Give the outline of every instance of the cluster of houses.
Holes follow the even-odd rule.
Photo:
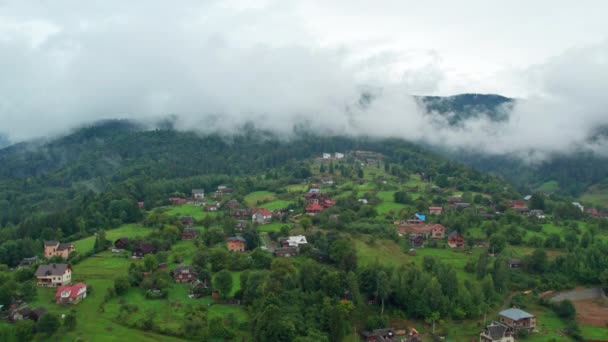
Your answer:
[[[416,214],[409,219],[402,221],[396,221],[395,224],[397,228],[398,235],[408,237],[411,244],[414,248],[423,246],[426,240],[431,239],[442,239],[446,237],[446,229],[443,225],[436,223],[427,223],[427,219],[425,215],[420,214]],[[454,248],[460,248],[464,246],[464,239],[460,233],[456,231],[454,231],[447,235],[447,242],[449,247]]]
[[[339,160],[344,159],[345,155],[342,153],[336,152],[332,155],[331,153],[323,153],[321,159],[324,161],[335,160]]]
[[[313,184],[309,190],[305,195],[304,198],[306,205],[306,213],[309,215],[316,215],[320,213],[325,209],[333,206],[337,203],[332,200],[330,195],[325,193],[321,193],[320,189],[318,184]]]
[[[484,328],[484,329],[480,334],[480,342],[514,342],[515,340],[514,335],[521,330],[525,330],[532,332],[536,329],[537,323],[535,316],[518,308],[511,308],[499,312],[499,321],[494,321]]]

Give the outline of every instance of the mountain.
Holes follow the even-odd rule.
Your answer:
[[[5,147],[10,145],[11,144],[10,141],[7,136],[1,133],[0,134],[0,149],[4,148]]]
[[[429,112],[435,112],[448,116],[450,124],[455,125],[469,119],[485,116],[495,121],[503,121],[508,120],[509,113],[515,103],[514,99],[508,98],[500,95],[490,94],[460,94],[458,95],[445,97],[433,96],[422,96],[416,97],[419,104]]]

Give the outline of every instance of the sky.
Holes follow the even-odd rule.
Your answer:
[[[234,133],[247,120],[277,133],[290,134],[294,125],[303,124],[327,133],[394,137],[495,154],[515,154],[542,158],[558,153],[568,153],[582,147],[608,155],[604,139],[590,144],[586,138],[599,126],[608,124],[608,100],[604,93],[608,85],[608,27],[605,23],[608,1],[447,1],[266,0],[180,1],[178,5],[164,0],[83,2],[78,0],[14,1],[0,0],[0,133],[14,142],[60,134],[74,127],[101,119],[124,118],[151,121],[170,115],[178,117],[178,129]],[[495,93],[519,99],[508,122],[499,124],[479,118],[456,128],[443,125],[439,116],[422,111],[410,95],[451,95],[461,93]],[[379,89],[380,98],[368,109],[356,106],[362,89]]]

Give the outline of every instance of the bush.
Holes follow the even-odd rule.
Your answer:
[[[563,319],[569,320],[573,320],[575,318],[576,314],[576,309],[572,302],[571,301],[566,299],[558,303],[553,305],[553,309],[557,314],[557,315]]]

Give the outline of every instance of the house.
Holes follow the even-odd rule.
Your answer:
[[[426,239],[427,238],[441,239],[445,237],[445,232],[446,228],[440,224],[413,224],[407,223],[399,225],[398,231],[399,235],[414,234],[419,235]]]
[[[78,283],[73,285],[66,285],[60,286],[57,290],[55,295],[55,299],[57,304],[78,304],[82,299],[86,298],[87,294],[87,285],[83,283]]]
[[[431,236],[429,237],[436,239],[441,239],[445,237],[445,232],[446,228],[443,225],[439,224],[432,224],[430,228],[431,234]]]
[[[536,317],[529,313],[517,308],[511,308],[501,311],[499,314],[499,318],[500,322],[506,325],[511,328],[515,331],[525,329],[531,331],[536,328]]]
[[[233,251],[235,251],[244,252],[246,248],[246,240],[243,238],[238,236],[236,237],[231,237],[227,239],[227,244],[228,250]]]
[[[240,232],[241,232],[247,229],[248,225],[248,222],[244,220],[240,220],[236,222],[235,227],[235,231]]]
[[[515,258],[511,258],[508,262],[508,264],[509,268],[513,269],[520,268],[523,266],[523,262],[521,259]]]
[[[216,197],[222,197],[225,195],[233,193],[234,191],[233,189],[228,187],[224,185],[217,186]]]
[[[193,240],[198,236],[198,232],[195,228],[191,227],[187,227],[182,230],[181,237],[182,240]]]
[[[335,152],[334,156],[336,160],[337,159],[342,159],[346,156],[342,153]]]
[[[204,211],[207,212],[215,212],[219,209],[218,208],[216,205],[205,205],[204,207]]]
[[[138,201],[140,202],[137,202],[138,206],[140,209],[144,208],[145,204],[146,203],[142,201]]]
[[[329,159],[331,158],[331,154],[329,153],[323,153],[322,155],[322,159]]]
[[[203,202],[205,198],[205,193],[204,189],[192,189],[192,197],[194,200],[195,204],[198,204]]]
[[[359,202],[363,204],[368,204],[368,200],[364,198],[360,199],[358,199],[358,203]]]
[[[327,178],[327,177],[325,178],[321,178],[321,181],[323,184],[330,185],[334,184],[334,182],[332,178]]]
[[[408,255],[412,256],[416,256],[417,254],[417,253],[416,249],[413,248],[409,249],[408,254]]]
[[[296,247],[283,247],[279,248],[276,248],[274,252],[275,256],[280,257],[288,257],[297,256],[298,254],[298,248]]]
[[[604,212],[600,211],[596,209],[590,209],[586,212],[591,216],[599,218],[603,218],[608,216],[608,214]]]
[[[183,216],[181,220],[182,225],[191,226],[194,224],[194,220],[192,216]]]
[[[528,211],[528,209],[526,203],[523,201],[516,200],[513,200],[509,201],[509,203],[510,207],[516,212],[520,213],[524,213]]]
[[[31,309],[27,307],[12,310],[8,318],[11,321],[16,321],[25,319],[29,319],[36,322],[38,321],[40,317],[48,313],[47,309],[41,306],[35,309]]]
[[[36,271],[35,275],[37,279],[37,286],[44,287],[53,287],[65,285],[71,283],[71,276],[72,270],[70,265],[66,264],[51,264],[47,265],[40,265]]]
[[[331,197],[327,194],[321,193],[317,191],[318,192],[309,192],[305,194],[305,199],[306,205],[310,205],[311,204],[316,203],[324,207],[325,208],[335,205],[335,202],[331,200]]]
[[[410,243],[412,247],[422,247],[424,244],[425,239],[424,238],[422,235],[414,234],[413,233],[410,237]]]
[[[263,224],[270,223],[272,220],[272,214],[268,209],[262,208],[258,208],[260,209],[254,209],[253,211],[252,218],[252,222],[254,223]]]
[[[456,231],[454,231],[448,235],[448,243],[449,247],[454,248],[459,248],[463,247],[465,242],[463,237]]]
[[[306,213],[310,215],[314,215],[318,214],[323,211],[324,208],[319,204],[317,203],[311,203],[313,204],[309,204],[306,208]]]
[[[408,224],[421,224],[425,222],[426,220],[426,216],[421,214],[418,214],[418,213],[409,218],[407,221]]]
[[[527,214],[528,216],[535,217],[538,219],[545,219],[545,215],[543,210],[539,210],[535,209],[536,210],[530,210]]]
[[[74,244],[68,243],[61,243],[57,241],[44,241],[44,255],[46,259],[56,256],[60,256],[66,260],[71,252],[75,251],[75,248]]]
[[[480,334],[480,342],[514,342],[515,340],[513,336],[513,329],[499,322],[493,321],[490,325],[486,326]]]
[[[397,341],[395,331],[391,328],[387,328],[383,329],[378,329],[371,331],[365,331],[361,332],[361,337],[363,341],[370,342],[388,342]]]
[[[117,239],[114,243],[114,247],[117,249],[127,249],[129,246],[129,238],[125,237],[124,237]]]
[[[197,279],[197,274],[193,267],[191,266],[187,266],[179,265],[181,266],[177,266],[173,272],[173,277],[176,282],[180,283],[185,282],[189,282],[193,281]]]
[[[453,205],[454,208],[458,210],[463,210],[471,206],[470,203],[464,202],[458,202]]]
[[[453,196],[448,198],[448,204],[452,206],[453,206],[457,203],[462,203],[464,202],[464,198],[461,196]]]
[[[18,266],[19,267],[25,267],[33,265],[38,263],[39,261],[38,257],[36,256],[28,258],[23,258],[20,262]]]
[[[235,209],[239,207],[240,207],[240,203],[236,199],[232,199],[226,202],[226,206],[231,209]]]
[[[296,236],[291,236],[287,238],[283,238],[279,239],[280,242],[283,247],[299,247],[300,245],[307,244],[307,240],[305,236],[303,235],[298,235]]]
[[[133,258],[142,258],[146,255],[148,254],[152,254],[156,252],[156,247],[153,245],[149,243],[144,242],[140,242],[134,249],[132,255]]]
[[[532,195],[526,195],[524,198],[525,201],[529,201],[532,197]]]
[[[182,205],[187,203],[187,200],[183,198],[177,197],[170,197],[169,200],[173,205]]]
[[[237,209],[233,211],[232,216],[237,219],[248,219],[252,216],[252,212],[250,209],[240,208],[242,209]]]
[[[443,211],[443,207],[439,206],[432,206],[430,207],[429,208],[429,214],[437,216],[437,215],[441,215]]]

